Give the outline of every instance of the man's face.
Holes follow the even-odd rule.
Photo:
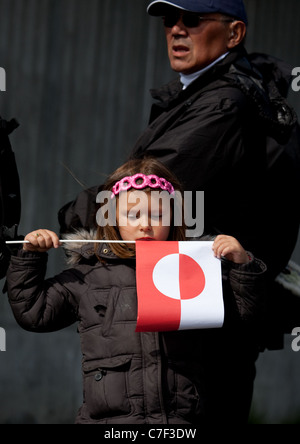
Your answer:
[[[198,27],[188,27],[183,23],[181,14],[176,24],[172,27],[165,26],[165,30],[171,67],[174,71],[186,74],[191,74],[204,68],[210,64],[220,56],[228,51],[227,43],[230,37],[230,23],[222,21],[222,16],[219,14],[201,14],[201,17],[218,19],[214,21],[200,21]]]

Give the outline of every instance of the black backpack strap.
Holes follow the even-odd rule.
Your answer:
[[[17,121],[14,119],[9,122],[5,121],[0,116],[0,225],[10,228],[11,227],[19,224],[21,213],[21,198],[19,177],[14,154],[10,143],[9,136],[19,125]]]
[[[20,221],[21,213],[21,198],[19,177],[14,154],[10,143],[9,136],[19,125],[15,118],[8,122],[0,117],[0,279],[5,277],[11,254],[5,243],[6,240],[11,240],[19,238],[17,233],[18,225]]]

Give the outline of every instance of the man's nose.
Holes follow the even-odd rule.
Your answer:
[[[172,35],[180,35],[185,34],[187,33],[187,29],[182,20],[182,17],[179,17],[177,21],[173,26],[171,29]]]

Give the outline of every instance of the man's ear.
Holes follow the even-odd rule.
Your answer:
[[[232,49],[237,46],[244,40],[246,33],[246,26],[244,22],[240,21],[234,21],[231,25],[230,23],[229,32],[229,36],[227,44],[227,49]]]

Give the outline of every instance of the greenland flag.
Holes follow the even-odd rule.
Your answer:
[[[140,332],[167,331],[208,328],[221,328],[224,322],[224,307],[222,285],[221,261],[214,257],[212,249],[213,242],[192,241],[188,242],[158,241],[136,241],[137,272],[138,317],[136,331]]]

